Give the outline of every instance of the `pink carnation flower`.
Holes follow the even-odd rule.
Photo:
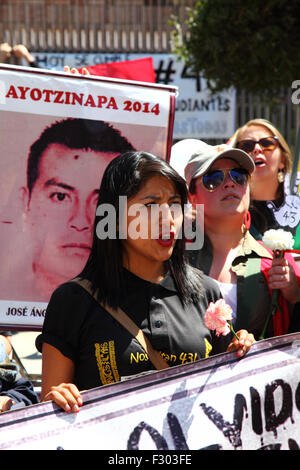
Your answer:
[[[222,335],[226,335],[230,332],[230,328],[227,322],[232,320],[232,311],[231,307],[227,304],[224,299],[218,299],[215,303],[211,302],[208,307],[204,318],[204,322],[207,328],[211,330],[216,330],[216,336]]]

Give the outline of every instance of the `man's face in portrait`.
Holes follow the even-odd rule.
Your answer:
[[[23,188],[25,207],[25,225],[30,232],[33,248],[33,270],[53,284],[58,284],[72,278],[82,270],[89,255],[92,241],[92,231],[101,179],[108,163],[119,154],[113,153],[105,153],[91,150],[79,149],[71,149],[61,144],[52,143],[45,150],[40,158],[38,177],[33,186],[31,195],[27,188]]]

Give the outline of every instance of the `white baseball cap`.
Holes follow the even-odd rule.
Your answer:
[[[255,166],[251,157],[243,150],[231,147],[225,144],[213,146],[207,144],[199,139],[198,149],[191,154],[184,171],[187,184],[190,185],[192,179],[197,178],[197,177],[206,173],[216,160],[224,158],[228,158],[237,162],[239,166],[247,170],[249,174],[253,173]]]

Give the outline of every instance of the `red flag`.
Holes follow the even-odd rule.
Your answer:
[[[152,57],[144,58],[126,61],[118,62],[105,63],[86,67],[92,76],[93,75],[104,76],[108,77],[125,79],[137,81],[148,82],[155,83],[155,71],[153,65],[153,61]],[[82,73],[82,68],[78,71]]]

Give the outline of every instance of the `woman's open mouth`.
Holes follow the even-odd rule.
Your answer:
[[[254,160],[254,163],[256,168],[261,167],[266,165],[264,164],[266,164],[264,159],[260,158],[258,158]]]
[[[160,245],[164,247],[168,247],[172,246],[175,237],[175,233],[173,232],[171,232],[167,235],[163,235],[161,234],[157,240],[157,241]]]

